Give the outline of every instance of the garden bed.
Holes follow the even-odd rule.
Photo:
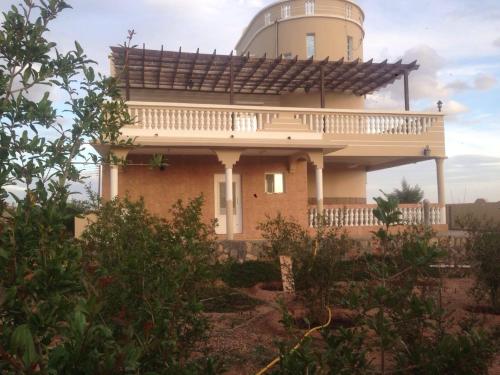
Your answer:
[[[298,340],[306,331],[310,325],[303,321],[291,331],[286,330],[281,323],[282,317],[279,305],[275,301],[285,296],[282,291],[263,290],[262,285],[247,289],[238,289],[238,292],[259,303],[245,310],[222,313],[208,313],[212,328],[209,339],[209,345],[212,352],[224,360],[227,375],[254,374],[278,355],[276,342],[280,340]],[[471,306],[475,306],[472,298],[468,293],[473,285],[473,280],[469,278],[443,278],[442,293],[443,305],[452,313],[456,326],[472,315],[476,319],[486,328],[500,330],[500,315],[485,314],[478,310],[469,311]],[[353,323],[351,319],[346,318],[348,311],[338,308],[334,308],[332,330],[351,327]],[[500,355],[497,355],[490,369],[490,374],[500,374]],[[293,299],[290,303],[295,305],[296,310],[301,309]],[[378,356],[372,356],[376,364]]]

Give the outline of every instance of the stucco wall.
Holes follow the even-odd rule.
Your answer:
[[[367,173],[365,169],[361,167],[355,168],[349,168],[343,165],[325,164],[323,175],[324,183],[324,204],[362,204],[366,203],[366,193]],[[316,195],[315,170],[313,167],[308,167],[308,195],[310,204],[315,204]]]
[[[321,59],[328,56],[332,59],[338,59],[346,56],[347,46],[347,35],[352,36],[354,44],[353,58],[363,58],[363,47],[362,43],[364,36],[362,25],[364,18],[360,7],[344,0],[315,0],[315,11],[313,16],[305,16],[305,0],[292,0],[287,2],[278,2],[261,10],[250,23],[236,46],[238,53],[244,53],[249,52],[256,55],[262,55],[266,52],[268,56],[276,56],[276,35],[278,31],[278,54],[285,53],[299,54],[299,58],[306,58],[305,34],[310,33],[316,33],[316,58]],[[281,19],[281,6],[286,3],[291,4],[291,18]],[[351,5],[352,13],[349,19],[346,13],[346,3]],[[270,25],[265,26],[265,14],[270,14]],[[277,31],[275,20],[279,20]]]
[[[293,217],[302,225],[307,226],[307,162],[299,162],[294,173],[288,173],[288,158],[272,157],[242,157],[235,167],[233,173],[241,175],[242,189],[243,233],[234,235],[236,239],[258,239],[260,233],[256,228],[257,224],[264,221],[267,215],[275,216],[279,212],[288,217]],[[205,198],[205,204],[203,208],[203,215],[207,222],[213,219],[215,211],[214,202],[214,174],[224,174],[224,169],[215,156],[169,156],[168,161],[169,165],[164,171],[152,170],[147,166],[139,166],[129,165],[119,171],[119,195],[122,197],[128,194],[131,199],[138,199],[143,196],[147,207],[152,213],[168,218],[170,207],[179,199],[187,200],[203,194]],[[265,172],[283,172],[285,176],[285,193],[276,195],[265,194]],[[108,168],[104,168],[103,183],[103,196],[109,199],[109,177]],[[147,163],[147,158],[135,156],[129,156],[129,164]]]

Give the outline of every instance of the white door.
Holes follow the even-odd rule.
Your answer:
[[[227,230],[226,223],[226,193],[225,174],[215,174],[214,179],[215,205],[215,218],[217,219],[216,234],[226,234]],[[242,233],[242,216],[241,193],[241,177],[237,174],[233,174],[233,211],[234,217],[233,221],[234,225],[234,233]]]

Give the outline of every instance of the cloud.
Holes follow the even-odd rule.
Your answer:
[[[448,115],[456,115],[468,112],[469,108],[465,105],[455,100],[451,100],[443,104],[445,113]]]
[[[492,88],[496,85],[497,81],[496,77],[492,75],[488,74],[483,74],[483,73],[477,75],[474,82],[474,86],[476,89],[484,91]]]
[[[495,39],[493,43],[494,46],[500,48],[500,37],[496,39]]]

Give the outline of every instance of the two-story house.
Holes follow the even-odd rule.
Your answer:
[[[445,151],[443,114],[410,111],[409,74],[419,68],[416,62],[374,62],[363,57],[364,12],[351,0],[288,0],[274,3],[261,10],[252,20],[237,43],[235,52],[228,54],[192,52],[113,47],[111,57],[112,73],[121,76],[121,87],[135,122],[123,129],[123,137],[135,138],[135,146],[125,150],[95,145],[103,155],[112,153],[127,160],[127,166],[103,165],[102,193],[104,198],[128,195],[133,198],[143,197],[150,212],[166,216],[173,202],[203,194],[205,201],[203,214],[207,220],[218,219],[217,233],[228,239],[258,239],[257,224],[278,213],[293,217],[304,226],[314,226],[318,213],[323,213],[330,225],[342,225],[352,231],[368,231],[378,224],[367,201],[366,191],[367,173],[373,171],[431,159],[436,161],[439,202],[431,206],[430,219],[437,229],[445,229],[444,159]],[[404,81],[405,109],[393,111],[365,110],[366,96],[400,79]],[[416,224],[424,219],[421,205],[402,205],[404,218]],[[165,168],[153,169],[149,167],[150,160],[163,154],[168,164]]]

